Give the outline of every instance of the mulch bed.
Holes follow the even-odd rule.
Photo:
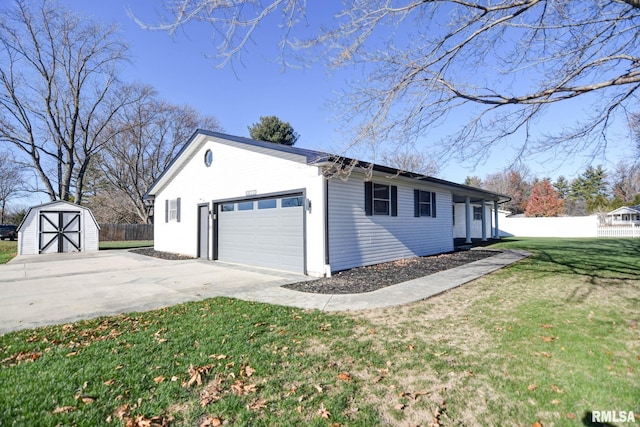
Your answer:
[[[143,255],[150,256],[167,260],[185,260],[194,259],[194,257],[166,252],[158,251],[152,248],[141,248],[139,249],[133,249],[129,251],[131,252]]]
[[[285,285],[282,287],[302,292],[325,294],[350,294],[370,292],[379,289],[439,272],[492,256],[500,253],[495,251],[472,250],[470,251],[462,251],[438,255],[406,259],[369,266],[355,268],[333,274],[331,278],[322,278],[315,280]]]

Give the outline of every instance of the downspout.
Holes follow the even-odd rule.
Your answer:
[[[324,273],[325,277],[331,277],[330,255],[329,234],[329,180],[325,177],[323,177],[324,181],[324,228],[325,232],[324,241]]]

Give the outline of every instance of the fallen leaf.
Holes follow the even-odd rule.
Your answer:
[[[52,414],[56,414],[67,413],[77,410],[77,407],[73,406],[63,406],[61,407],[56,407],[52,412]]]
[[[401,404],[396,404],[394,407],[394,409],[399,410],[401,410],[405,409],[406,406],[407,405],[399,403]]]
[[[207,357],[212,358],[213,358],[217,360],[221,360],[226,359],[226,357],[228,356],[220,354],[222,355],[211,354],[211,355]]]
[[[245,372],[246,377],[250,377],[257,371],[251,367],[247,365],[244,369],[244,374]]]
[[[544,324],[540,326],[542,327],[540,328],[546,329],[550,329],[554,327],[550,324]]]
[[[156,383],[160,383],[164,381],[165,379],[165,377],[161,375],[156,377],[152,380]]]
[[[541,423],[538,421],[537,421],[533,423],[532,426],[533,427],[543,427],[542,423]]]
[[[319,414],[321,418],[329,419],[331,415],[331,413],[325,408],[323,404],[321,404],[319,409],[318,412],[318,416]]]
[[[189,387],[193,385],[193,384],[202,385],[202,379],[203,375],[208,374],[213,365],[208,365],[199,367],[195,367],[191,364],[188,369],[188,371],[190,378],[186,383],[185,387]]]
[[[567,413],[566,416],[567,418],[572,420],[576,419],[576,415],[572,413]]]
[[[208,383],[200,395],[200,402],[202,408],[210,403],[215,402],[221,399],[223,390],[222,385],[222,380],[217,375],[214,380]]]
[[[122,420],[126,414],[127,414],[129,409],[129,405],[127,403],[116,408],[115,412],[114,410],[114,414],[118,419]]]
[[[412,344],[411,344],[407,346],[407,348],[409,351],[413,351],[415,348],[416,347]]]
[[[110,379],[102,383],[105,384],[103,385],[109,386],[113,385],[115,382],[115,380],[114,379]]]
[[[541,336],[542,340],[545,342],[553,342],[555,339],[555,337],[551,336]]]
[[[529,389],[527,390],[533,391],[537,389],[538,387],[538,385],[534,384],[530,384],[527,388]]]
[[[559,388],[554,384],[551,385],[551,390],[557,393],[564,393],[562,392],[564,391]]]
[[[551,401],[551,404],[556,405],[560,404],[561,402],[560,400],[556,399],[555,399]]]
[[[319,393],[323,393],[323,388],[319,385],[314,385],[314,386],[318,392]]]
[[[546,358],[550,358],[553,356],[550,353],[546,352],[541,352],[540,355]]]
[[[200,425],[200,427],[218,427],[222,425],[223,423],[221,419],[217,417],[207,417]]]
[[[340,380],[345,381],[351,381],[351,377],[349,373],[345,372],[341,372],[343,373],[338,374],[337,378]]]
[[[266,405],[267,401],[263,399],[259,399],[247,405],[247,409],[253,411],[257,411],[266,407]]]

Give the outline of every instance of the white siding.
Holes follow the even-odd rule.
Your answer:
[[[305,189],[307,198],[311,200],[313,208],[306,213],[306,226],[307,272],[311,275],[321,275],[324,270],[324,243],[322,202],[323,194],[323,178],[317,167],[243,148],[232,143],[224,143],[208,137],[201,142],[192,156],[168,184],[157,192],[155,199],[154,230],[154,245],[156,250],[185,254],[193,256],[197,256],[197,205],[215,200],[246,197],[247,192],[258,194],[279,193],[292,190]],[[165,200],[181,198],[180,222],[165,222]],[[209,168],[204,165],[204,155],[207,149],[211,149],[213,154],[213,163]]]
[[[398,179],[374,178],[373,182],[398,186],[398,216],[366,216],[364,202],[364,177],[353,174],[347,182],[335,178],[329,181],[329,249],[331,269],[337,271],[364,265],[370,265],[405,258],[436,254],[453,250],[452,218],[452,193],[419,184],[412,185]],[[437,191],[437,217],[414,217],[414,189]]]

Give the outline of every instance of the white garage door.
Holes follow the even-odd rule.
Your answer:
[[[237,201],[218,204],[218,233],[217,237],[218,259],[224,261],[290,271],[304,274],[304,197],[297,195],[246,201]]]

